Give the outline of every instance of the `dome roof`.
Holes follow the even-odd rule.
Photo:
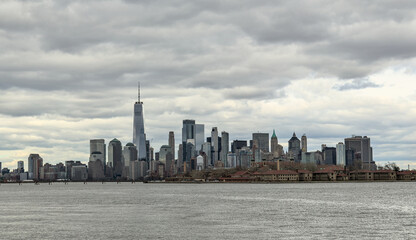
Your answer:
[[[125,145],[127,146],[136,146],[132,143],[130,142]]]

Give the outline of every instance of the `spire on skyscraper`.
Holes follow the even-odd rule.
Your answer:
[[[276,134],[275,133],[275,129],[273,129],[273,134],[271,138],[277,138]]]
[[[140,98],[140,82],[138,82],[138,103],[141,103]]]

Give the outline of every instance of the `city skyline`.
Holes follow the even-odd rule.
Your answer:
[[[18,161],[25,160],[30,153],[39,153],[47,163],[56,163],[71,160],[87,162],[89,157],[89,139],[105,139],[107,144],[116,137],[124,145],[132,141],[133,112],[132,106],[136,100],[137,82],[141,82],[146,137],[156,151],[163,145],[168,145],[168,132],[174,131],[176,151],[181,140],[182,119],[193,119],[203,125],[206,139],[214,126],[229,134],[229,140],[251,139],[252,133],[272,133],[274,128],[280,143],[287,152],[287,142],[295,131],[299,137],[305,133],[308,138],[308,150],[319,150],[322,143],[334,148],[337,143],[352,135],[370,136],[374,150],[374,159],[377,163],[396,162],[401,168],[416,167],[416,130],[412,123],[416,117],[416,60],[413,46],[416,3],[394,4],[386,2],[366,3],[351,1],[347,3],[303,2],[304,9],[290,2],[234,2],[224,3],[213,1],[209,3],[177,2],[134,3],[126,1],[112,1],[101,4],[91,1],[74,1],[69,3],[49,2],[5,1],[0,4],[0,10],[5,21],[0,27],[3,50],[0,54],[0,161],[3,167],[16,168]]]

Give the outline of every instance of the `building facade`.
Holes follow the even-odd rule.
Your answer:
[[[91,139],[90,142],[90,155],[94,153],[95,155],[99,155],[100,153],[100,156],[97,156],[102,162],[105,167],[106,163],[106,147],[105,140],[103,139]]]
[[[291,158],[296,162],[300,162],[301,160],[301,150],[300,141],[297,137],[295,133],[294,132],[292,137],[288,142],[288,151]]]
[[[346,158],[345,145],[341,142],[339,142],[336,146],[336,163],[337,165],[346,166]]]
[[[117,139],[116,138],[109,142],[108,149],[108,162],[107,166],[111,168],[112,168],[114,177],[121,177],[123,169],[122,156],[122,146],[121,142]]]
[[[252,136],[253,143],[255,141],[257,141],[258,146],[258,150],[259,149],[264,152],[269,152],[269,133],[253,133]]]
[[[221,150],[220,159],[224,164],[225,167],[229,167],[228,164],[228,158],[227,156],[229,152],[229,133],[228,133],[224,131],[221,134]]]
[[[143,102],[140,101],[140,87],[139,85],[138,94],[138,100],[134,105],[134,111],[133,132],[133,143],[136,145],[137,149],[137,159],[139,160],[143,160],[148,161],[148,152],[146,149],[146,141],[144,125],[143,106]]]

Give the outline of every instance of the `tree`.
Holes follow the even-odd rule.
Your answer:
[[[389,163],[391,162],[387,162],[384,167],[385,170],[390,170],[399,171],[400,169],[395,162]]]

